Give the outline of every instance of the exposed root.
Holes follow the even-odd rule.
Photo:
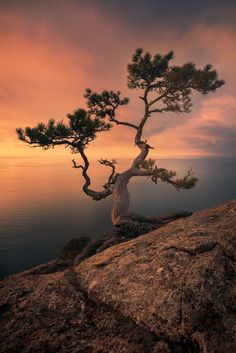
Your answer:
[[[187,217],[193,214],[191,213],[193,212],[182,211],[178,212],[175,212],[160,216],[156,216],[152,217],[140,215],[135,213],[130,213],[123,217],[119,224],[114,225],[111,230],[98,239],[90,241],[84,249],[79,253],[75,259],[74,264],[76,265],[88,258],[99,252],[103,251],[110,247],[137,237],[159,228],[173,221],[178,219]]]

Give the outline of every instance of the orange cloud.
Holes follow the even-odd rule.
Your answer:
[[[20,126],[24,127],[49,118],[64,119],[67,113],[85,104],[82,94],[86,86],[97,90],[110,89],[120,89],[132,99],[126,110],[121,110],[121,119],[134,121],[138,121],[142,115],[142,102],[138,99],[139,91],[129,91],[126,85],[126,65],[134,48],[141,45],[150,50],[164,53],[172,49],[176,51],[176,63],[182,63],[191,60],[201,65],[211,61],[227,83],[217,94],[203,97],[196,96],[193,111],[190,115],[181,117],[173,114],[152,117],[144,132],[152,146],[157,147],[152,156],[195,155],[219,154],[219,148],[208,147],[205,141],[210,140],[213,144],[228,138],[227,134],[220,135],[215,125],[211,131],[209,127],[213,121],[226,129],[235,129],[236,104],[233,95],[236,88],[235,69],[236,51],[234,47],[236,33],[232,28],[221,25],[209,25],[202,23],[195,25],[186,32],[179,32],[172,28],[167,29],[162,26],[157,27],[155,31],[145,30],[136,37],[134,33],[107,18],[93,9],[79,8],[67,5],[64,9],[64,14],[69,20],[62,26],[63,15],[62,9],[51,19],[41,16],[39,21],[34,21],[22,13],[2,14],[3,28],[0,32],[1,49],[0,66],[0,125],[1,131],[0,156],[19,156],[32,155],[68,156],[69,152],[62,149],[45,152],[28,148],[16,139],[14,129]],[[133,133],[130,129],[115,127],[112,132],[102,134],[91,146],[89,152],[94,158],[107,157],[133,157],[136,152],[133,142]],[[234,153],[225,150],[221,153]]]

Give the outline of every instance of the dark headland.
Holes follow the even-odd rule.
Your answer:
[[[236,278],[235,273],[236,241],[236,199],[215,207],[197,212],[187,218],[177,220],[149,233],[124,243],[113,246],[73,267],[64,268],[59,266],[54,268],[49,264],[42,265],[21,273],[8,277],[0,282],[0,353],[11,353],[43,353],[50,352],[97,353],[217,353],[232,353],[236,351],[235,339],[236,333]]]

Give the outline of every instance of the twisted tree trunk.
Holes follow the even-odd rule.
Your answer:
[[[127,214],[129,209],[130,197],[127,185],[129,181],[132,176],[131,172],[128,170],[118,176],[115,184],[113,187],[112,193],[113,197],[113,206],[111,216],[112,221],[113,225],[118,225]]]
[[[158,228],[176,219],[189,216],[192,213],[183,211],[162,216],[148,217],[129,212],[130,197],[128,189],[128,184],[131,178],[135,176],[140,176],[151,177],[155,183],[158,178],[163,181],[172,184],[177,190],[182,187],[180,180],[173,181],[174,173],[165,169],[151,166],[145,168],[144,162],[149,152],[152,147],[142,140],[142,133],[145,124],[150,115],[149,107],[153,102],[148,103],[147,99],[148,87],[142,98],[145,104],[145,110],[144,115],[138,126],[122,123],[136,129],[135,144],[140,150],[139,154],[134,160],[130,168],[120,174],[116,174],[114,165],[116,161],[101,160],[100,163],[104,165],[112,168],[112,173],[108,181],[104,186],[105,190],[101,192],[96,192],[89,188],[90,182],[87,172],[89,165],[87,158],[82,150],[81,155],[84,161],[83,174],[85,181],[83,188],[84,192],[95,200],[99,200],[110,195],[113,195],[113,204],[111,216],[113,226],[111,230],[96,240],[92,240],[78,256],[75,260],[75,264],[77,264],[86,258],[111,246],[128,240]],[[187,184],[187,178],[192,174],[190,172],[183,180]],[[80,167],[74,162],[74,167]]]
[[[132,164],[131,168],[122,173],[118,176],[114,185],[112,189],[113,199],[112,217],[112,221],[113,225],[117,225],[127,218],[129,209],[130,197],[127,185],[132,177],[137,176],[141,176],[142,174],[140,170],[140,165],[146,158],[151,147],[145,142],[136,139],[136,143],[140,149],[140,153],[134,160]]]

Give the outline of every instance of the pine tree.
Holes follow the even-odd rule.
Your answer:
[[[131,178],[136,176],[147,177],[154,183],[163,182],[170,184],[177,190],[189,189],[195,186],[197,179],[190,170],[181,178],[177,178],[174,171],[158,167],[154,160],[147,158],[151,147],[143,137],[143,130],[151,115],[169,112],[178,113],[189,113],[191,109],[193,92],[196,91],[204,95],[215,91],[224,84],[224,80],[219,80],[217,73],[210,64],[200,69],[196,68],[195,64],[191,62],[186,63],[181,66],[170,65],[173,58],[173,52],[171,51],[165,55],[158,54],[152,55],[138,47],[132,57],[132,61],[128,65],[128,88],[141,91],[140,99],[142,100],[144,108],[140,120],[136,123],[120,120],[118,113],[119,107],[128,104],[129,98],[121,96],[121,92],[103,90],[100,94],[87,88],[84,95],[87,105],[87,110],[78,109],[72,114],[67,115],[68,122],[56,122],[51,119],[47,124],[41,123],[34,127],[18,128],[16,131],[19,139],[33,147],[41,147],[46,150],[61,144],[70,148],[73,153],[79,154],[82,160],[82,164],[78,164],[73,158],[73,167],[81,170],[84,181],[83,190],[88,196],[97,201],[112,195],[113,196],[112,223],[118,229],[128,229],[127,234],[137,235],[146,231],[148,227],[143,225],[157,224],[164,220],[159,217],[147,217],[129,213],[129,192],[127,186]],[[89,172],[89,161],[86,155],[86,148],[96,137],[99,132],[109,131],[113,125],[123,125],[134,131],[134,140],[139,152],[129,168],[120,174],[116,172],[116,160],[102,159],[98,162],[111,169],[110,175],[102,191],[96,191],[90,188],[91,183]],[[107,244],[111,242],[108,238]]]

